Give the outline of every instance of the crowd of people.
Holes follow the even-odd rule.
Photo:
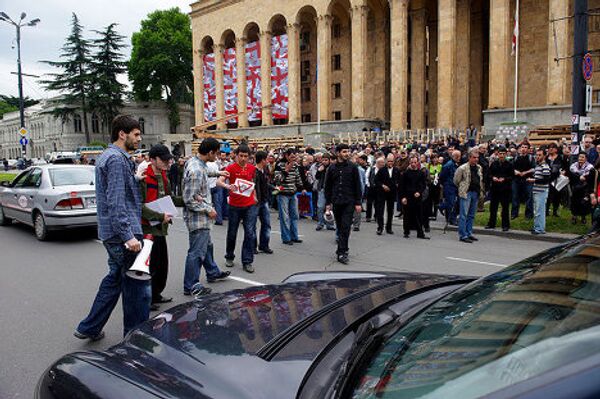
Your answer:
[[[572,155],[568,144],[556,143],[535,148],[527,142],[478,142],[474,136],[463,142],[452,137],[443,141],[377,145],[372,143],[339,144],[318,149],[278,148],[258,150],[242,143],[233,150],[210,137],[202,141],[195,156],[175,160],[168,148],[162,145],[153,146],[147,155],[134,159],[129,155],[141,140],[139,122],[122,115],[113,121],[112,143],[95,164],[99,237],[108,252],[109,273],[102,282],[89,314],[76,328],[75,337],[95,340],[103,337],[102,329],[122,292],[124,307],[124,333],[148,318],[149,312],[172,299],[162,296],[168,276],[168,251],[166,238],[173,215],[150,210],[149,203],[169,195],[183,210],[183,217],[189,233],[189,244],[183,281],[183,295],[205,295],[212,291],[200,283],[200,269],[204,266],[209,283],[227,278],[231,272],[221,270],[216,263],[211,235],[212,226],[227,220],[225,267],[235,267],[237,234],[241,224],[243,232],[240,261],[244,271],[253,274],[255,254],[271,255],[271,210],[277,210],[282,243],[286,245],[302,245],[297,225],[300,218],[313,218],[315,231],[335,231],[337,262],[349,263],[349,233],[361,231],[361,222],[376,222],[376,235],[393,235],[393,217],[402,218],[403,235],[407,240],[414,231],[418,239],[429,240],[430,222],[442,216],[447,225],[458,225],[458,239],[466,244],[478,241],[473,232],[474,217],[489,199],[489,218],[486,228],[495,230],[500,207],[502,231],[509,231],[511,220],[519,216],[523,203],[525,217],[532,220],[531,234],[545,234],[546,216],[558,217],[559,206],[570,206],[573,223],[587,223],[593,217],[598,200],[598,150],[591,138],[586,138],[580,154]],[[125,273],[133,263],[145,236],[153,237],[153,245],[150,257],[151,282],[125,278]]]

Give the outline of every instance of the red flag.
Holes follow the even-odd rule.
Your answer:
[[[518,10],[516,10],[515,13],[515,17],[513,34],[512,39],[512,46],[511,55],[515,55],[516,53],[517,41],[519,33],[519,27]]]

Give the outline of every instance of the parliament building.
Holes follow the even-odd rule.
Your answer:
[[[319,120],[323,131],[355,131],[376,126],[386,129],[464,129],[470,122],[489,131],[495,129],[503,122],[511,121],[515,87],[515,57],[512,44],[517,0],[311,0],[200,0],[191,5],[193,38],[196,124],[215,120],[217,130],[234,129],[248,133],[291,131],[301,133],[315,130]],[[573,14],[573,0],[519,0],[518,97],[519,120],[535,125],[569,124],[572,85],[573,19],[565,18]],[[589,49],[600,46],[600,18],[592,15],[589,20]],[[600,0],[589,0],[590,9],[600,8]]]

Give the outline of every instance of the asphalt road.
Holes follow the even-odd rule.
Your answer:
[[[30,228],[16,224],[9,227],[0,227],[0,296],[0,398],[31,398],[38,378],[53,361],[62,355],[77,350],[103,350],[122,340],[122,312],[119,304],[105,328],[106,338],[95,344],[73,338],[73,329],[88,312],[99,284],[107,269],[105,250],[92,231],[74,231],[61,234],[50,242],[37,242]],[[312,221],[301,221],[299,230],[304,243],[291,246],[282,245],[280,237],[277,216],[272,214],[272,247],[276,253],[271,255],[259,254],[255,259],[256,272],[252,274],[245,273],[238,262],[233,269],[230,280],[210,285],[217,292],[255,285],[277,283],[294,272],[322,270],[410,271],[454,274],[485,275],[554,245],[549,243],[515,240],[483,235],[477,244],[464,244],[457,241],[456,233],[444,234],[440,231],[431,231],[432,240],[403,239],[401,226],[395,226],[396,235],[376,236],[374,223],[363,223],[361,232],[352,233],[350,244],[351,263],[345,266],[335,262],[334,249],[335,241],[333,232],[324,231],[316,232]],[[182,292],[183,266],[188,245],[186,228],[179,218],[172,227],[168,241],[170,256],[169,280],[164,295],[174,297],[173,305],[187,301]],[[218,265],[224,265],[225,226],[215,226],[212,233]],[[238,242],[237,260],[240,247]]]

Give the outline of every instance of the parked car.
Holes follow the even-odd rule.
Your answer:
[[[359,398],[563,398],[578,399],[600,397],[600,234],[565,243],[483,278],[407,273],[304,273],[291,276],[279,285],[262,286],[204,296],[161,313],[128,334],[123,342],[105,351],[80,351],[63,356],[42,375],[35,392],[38,399],[75,398],[296,398],[300,399]]]
[[[95,178],[94,167],[74,165],[41,165],[29,168],[17,176],[11,183],[3,182],[0,187],[0,225],[7,226],[14,220],[34,227],[36,237],[40,240],[45,240],[52,230],[66,229],[80,227],[92,227],[97,225],[95,187]]]

